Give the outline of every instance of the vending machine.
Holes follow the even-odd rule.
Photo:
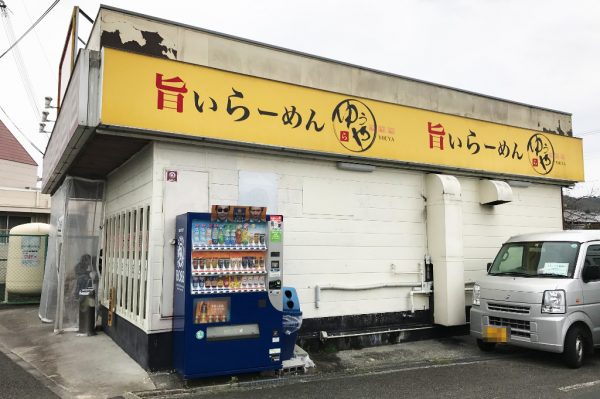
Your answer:
[[[214,205],[210,213],[185,213],[176,218],[176,241],[173,328],[174,368],[186,379],[210,376],[281,369],[282,293],[283,217],[279,215],[267,215],[265,207],[229,206]]]

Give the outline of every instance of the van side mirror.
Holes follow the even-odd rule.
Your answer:
[[[596,280],[600,280],[600,267],[596,266],[585,266],[582,273],[582,280],[586,283],[590,281]]]
[[[487,263],[487,272],[489,272],[492,266],[492,262],[488,262],[490,263]]]

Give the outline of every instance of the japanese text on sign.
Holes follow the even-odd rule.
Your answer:
[[[104,52],[101,124],[139,129],[144,135],[158,132],[225,142],[247,144],[361,159],[445,167],[506,175],[527,176],[564,181],[583,181],[583,153],[580,139],[398,105],[355,97],[169,60],[159,59],[107,48]]]

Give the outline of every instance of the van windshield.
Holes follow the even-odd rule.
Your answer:
[[[504,244],[495,259],[488,273],[491,275],[501,275],[533,277],[572,278],[574,272],[580,244],[576,242],[518,242]]]

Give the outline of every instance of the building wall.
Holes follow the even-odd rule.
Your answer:
[[[277,212],[285,216],[284,284],[297,288],[305,317],[309,318],[380,312],[406,311],[410,309],[409,287],[386,288],[352,291],[322,290],[319,307],[315,307],[315,286],[332,284],[355,287],[405,282],[419,282],[418,272],[427,253],[427,244],[425,222],[424,173],[379,167],[373,174],[338,170],[333,162],[255,154],[172,144],[158,143],[156,149],[155,179],[164,181],[164,169],[192,169],[208,173],[208,207],[194,210],[207,212],[212,204],[238,204],[240,172],[277,173]],[[553,230],[561,228],[560,187],[535,185],[525,188],[514,187],[514,202],[493,207],[479,205],[477,178],[460,178],[463,200],[465,282],[472,282],[485,271],[485,264],[492,259],[500,245],[511,235],[536,230]],[[161,239],[155,241],[154,253],[159,254],[163,232],[160,225],[153,225],[153,234]],[[159,256],[155,256],[152,267],[155,280],[164,275]],[[170,320],[155,317],[152,328],[170,328]],[[427,297],[415,297],[415,309],[427,309]],[[156,288],[151,303],[160,303],[161,299]],[[155,204],[163,191],[155,188]]]
[[[15,225],[29,221],[31,222],[48,223],[50,212],[50,196],[46,194],[42,194],[39,190],[35,188],[37,184],[37,166],[23,163],[0,159],[0,233],[5,232]]]
[[[152,145],[148,145],[107,177],[106,188],[106,203],[105,214],[109,215],[129,209],[143,203],[149,203],[152,199],[152,193],[153,177],[152,173],[153,155],[153,149]]]
[[[322,290],[318,308],[315,302],[315,287],[331,285],[359,288],[366,285],[374,286],[397,283],[419,283],[419,274],[424,258],[428,254],[424,186],[426,173],[388,168],[377,168],[372,174],[339,170],[333,162],[167,143],[155,143],[150,145],[108,177],[106,214],[110,215],[143,204],[151,204],[148,283],[148,323],[143,328],[150,332],[170,331],[172,321],[167,308],[172,302],[165,299],[172,295],[172,280],[165,279],[165,271],[172,270],[172,262],[164,261],[164,252],[172,249],[165,244],[171,233],[163,228],[167,222],[165,170],[192,171],[209,176],[203,184],[198,181],[181,181],[183,191],[192,193],[197,185],[207,198],[181,198],[190,211],[207,212],[212,204],[239,204],[240,172],[276,174],[276,209],[269,212],[284,214],[284,284],[297,288],[305,318],[313,318],[373,313],[410,311],[410,287],[377,288],[356,290]],[[525,187],[513,187],[514,202],[493,206],[479,205],[478,178],[459,177],[462,192],[465,283],[473,282],[485,272],[486,263],[492,260],[501,244],[511,235],[532,231],[561,229],[561,189],[555,186],[535,184]],[[416,310],[428,309],[428,297],[415,295],[414,304]]]
[[[46,195],[35,189],[37,182],[37,166],[0,159],[0,212],[10,213],[16,215],[22,213],[31,213],[50,214],[50,196]],[[41,220],[46,220],[48,216],[41,216]]]
[[[24,189],[27,188],[35,188],[37,184],[37,166],[0,159],[0,186]]]
[[[50,214],[50,196],[46,194],[42,194],[39,190],[34,190],[0,187],[0,211],[11,212],[20,212],[39,213]]]
[[[557,186],[537,184],[532,184],[527,187],[512,187],[513,195],[513,202],[492,206],[479,204],[478,178],[460,178],[462,193],[463,208],[462,212],[463,216],[464,266],[466,282],[473,282],[486,273],[486,266],[488,262],[492,262],[499,247],[512,235],[537,231],[554,231],[562,229],[562,211],[561,188]]]
[[[341,291],[323,291],[319,309],[315,309],[315,285],[326,284],[352,285],[383,284],[394,282],[419,282],[416,272],[425,255],[424,201],[422,195],[422,173],[380,168],[372,174],[337,170],[333,162],[273,156],[161,143],[156,145],[156,178],[164,181],[164,169],[193,169],[208,172],[208,208],[196,210],[207,212],[212,204],[237,204],[239,196],[239,172],[277,173],[277,209],[269,212],[284,214],[284,284],[297,288],[306,318],[363,313],[400,311],[407,309],[409,288],[389,288],[351,292]],[[170,321],[155,319],[152,329],[170,328]],[[152,262],[153,273],[157,278],[161,275],[159,262]],[[153,233],[157,238],[169,233],[160,231],[160,226],[153,226]],[[156,292],[152,303],[161,302]]]

